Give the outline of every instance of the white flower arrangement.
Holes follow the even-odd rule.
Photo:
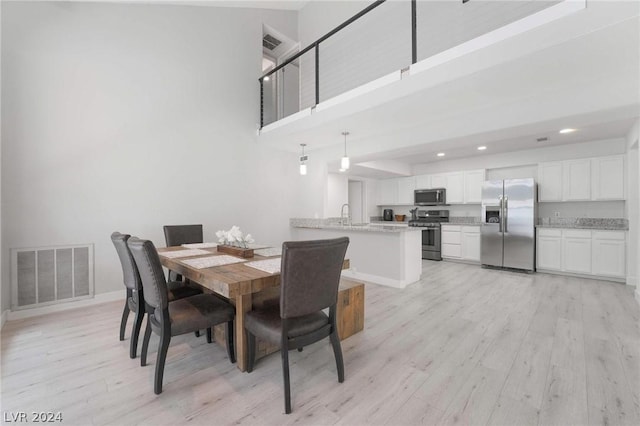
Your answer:
[[[216,232],[216,237],[218,237],[218,242],[224,245],[234,246],[243,248],[247,248],[247,245],[254,242],[254,240],[250,234],[244,235],[238,226],[234,225],[229,231],[220,230]]]

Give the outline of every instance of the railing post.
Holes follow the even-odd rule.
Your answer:
[[[315,105],[319,104],[320,100],[319,81],[319,43],[316,42],[315,45]]]
[[[264,125],[264,85],[263,78],[260,78],[260,125],[260,129],[262,129]]]
[[[412,64],[415,64],[417,61],[417,9],[416,0],[411,0],[411,7],[412,43]]]

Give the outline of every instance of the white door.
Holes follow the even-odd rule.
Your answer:
[[[561,259],[562,251],[562,241],[561,237],[557,237],[539,236],[537,242],[537,266],[539,269],[550,270],[562,270],[562,265]]]
[[[415,183],[416,189],[428,189],[432,188],[431,179],[431,175],[419,175],[414,178],[416,178],[416,182]]]
[[[479,227],[463,227],[462,238],[462,258],[467,260],[480,261],[480,246],[481,242],[480,237]],[[466,228],[478,228],[474,230],[469,230]]]
[[[438,174],[440,175],[431,175],[431,188],[447,188],[447,176],[443,174]]]
[[[540,163],[538,166],[538,181],[539,201],[562,201],[562,162],[549,162],[547,163]]]
[[[620,231],[594,231],[592,261],[593,268],[592,273],[599,276],[617,277],[622,278],[626,276],[626,248],[625,233]]]
[[[398,188],[398,197],[397,204],[413,205],[414,203],[415,177],[408,177],[404,178],[400,178],[397,180]]]
[[[461,172],[457,172],[455,173],[448,173],[446,179],[447,179],[446,186],[447,191],[446,194],[446,200],[447,204],[462,204],[464,201],[464,174]]]
[[[625,199],[625,165],[624,156],[611,156],[592,159],[591,168],[592,166],[592,200],[621,200]]]
[[[348,199],[349,207],[351,210],[352,223],[361,223],[368,222],[365,217],[365,200],[364,183],[361,181],[355,181],[349,180],[348,185]]]
[[[591,260],[592,256],[591,251],[591,239],[589,235],[589,238],[564,237],[563,240],[563,251],[562,255],[563,261],[563,270],[567,272],[586,274],[591,274]]]
[[[563,199],[566,201],[582,201],[591,199],[591,159],[584,159],[582,160],[573,160],[563,162]]]
[[[378,205],[391,205],[396,204],[397,200],[397,190],[398,188],[397,179],[387,179],[378,181]]]
[[[473,203],[481,204],[482,198],[482,186],[485,180],[485,171],[483,168],[482,170],[464,171],[464,203],[468,204]]]

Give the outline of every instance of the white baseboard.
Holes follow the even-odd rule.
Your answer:
[[[119,300],[124,300],[126,294],[124,290],[112,291],[114,292],[102,293],[94,296],[93,298],[74,301],[41,307],[14,311],[5,311],[3,314],[3,324],[5,315],[8,312],[7,320],[9,321],[33,317],[77,308],[96,305]]]
[[[1,315],[0,316],[0,330],[1,330],[7,320],[9,312],[8,308],[7,310],[3,311]]]
[[[637,276],[627,276],[626,284],[638,288],[639,280]]]

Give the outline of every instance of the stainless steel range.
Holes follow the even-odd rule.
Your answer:
[[[418,210],[417,214],[417,218],[409,221],[409,226],[423,228],[422,237],[422,259],[435,260],[442,260],[441,253],[441,223],[445,222],[449,222],[449,210]]]

